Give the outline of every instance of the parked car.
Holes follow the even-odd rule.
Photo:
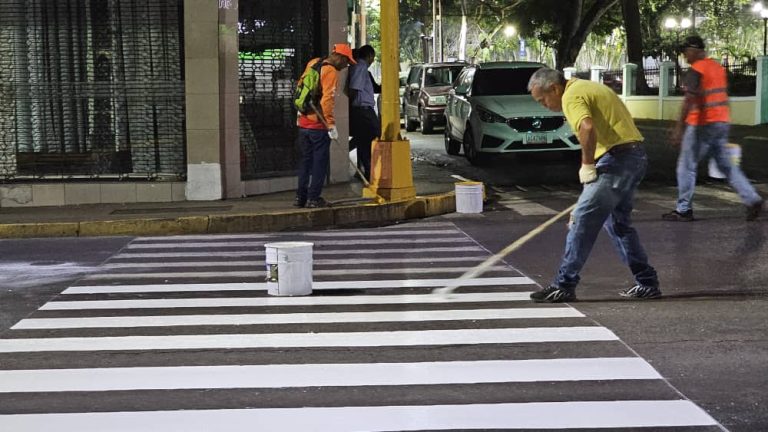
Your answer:
[[[404,91],[402,111],[404,115],[405,130],[414,131],[420,124],[423,134],[432,133],[434,125],[443,125],[445,120],[444,113],[447,95],[459,73],[468,64],[463,62],[451,62],[447,63],[429,63],[413,65],[409,72]]]
[[[444,134],[446,153],[456,156],[463,149],[465,155],[472,164],[479,165],[495,154],[515,152],[570,151],[580,150],[580,145],[562,113],[551,112],[533,100],[526,87],[532,74],[545,65],[533,62],[495,62],[469,66],[462,71],[449,94],[445,111],[446,123]]]

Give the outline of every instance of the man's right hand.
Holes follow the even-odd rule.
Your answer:
[[[338,139],[338,132],[336,128],[336,126],[331,126],[329,130],[328,129],[328,134],[331,139],[334,140]]]

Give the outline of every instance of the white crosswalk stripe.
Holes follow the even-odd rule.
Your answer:
[[[430,294],[490,254],[451,224],[435,222],[369,230],[348,230],[314,233],[203,235],[137,239],[100,268],[14,325],[0,340],[0,429],[12,431],[200,431],[221,430],[342,431],[649,428],[719,430],[716,420],[672,389],[653,367],[626,348],[616,335],[568,305],[538,305],[527,300],[530,292],[539,288],[534,281],[502,263],[447,297]],[[300,240],[314,242],[313,296],[275,297],[266,294],[264,242]]]

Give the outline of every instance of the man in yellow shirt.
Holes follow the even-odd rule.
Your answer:
[[[579,273],[585,264],[601,228],[605,229],[613,241],[622,260],[630,268],[635,280],[635,285],[620,292],[623,297],[650,299],[661,297],[657,273],[649,263],[646,253],[630,221],[635,191],[645,174],[648,161],[642,143],[643,139],[626,107],[611,88],[599,83],[577,79],[566,80],[561,72],[543,67],[532,75],[527,87],[535,100],[550,110],[563,112],[568,122],[576,132],[582,148],[582,163],[578,178],[584,186],[573,213],[566,241],[565,252],[557,275],[550,286],[531,295],[532,301],[555,303],[576,300],[575,289],[580,279]]]

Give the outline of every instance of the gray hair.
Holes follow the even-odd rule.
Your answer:
[[[548,90],[553,86],[557,84],[565,85],[566,81],[564,75],[560,71],[545,67],[544,67],[537,70],[530,78],[527,88],[529,92],[535,87],[539,87],[544,90]]]

